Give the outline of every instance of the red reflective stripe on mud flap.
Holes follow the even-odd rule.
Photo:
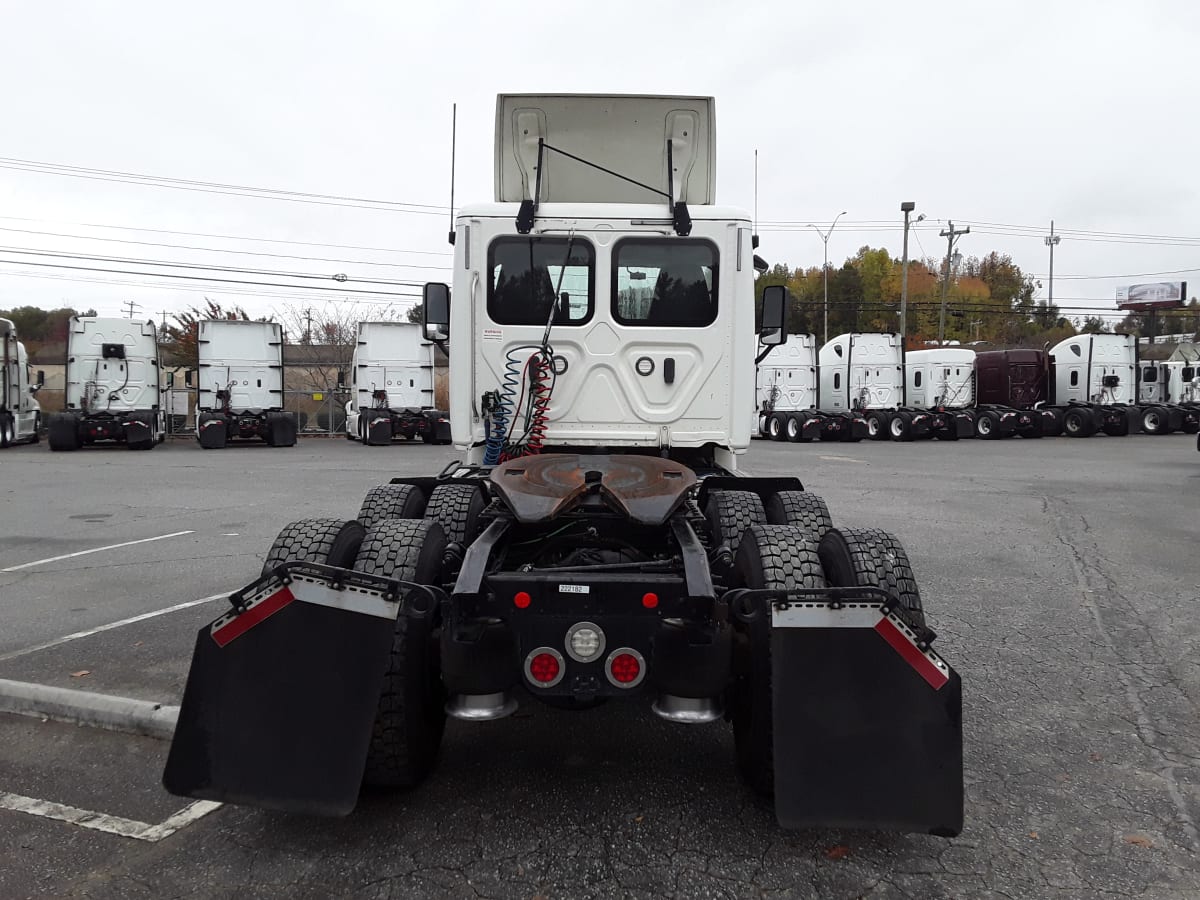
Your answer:
[[[885,616],[875,625],[875,630],[936,690],[944,686],[949,680],[949,675],[932,663],[919,648],[900,631],[892,621]]]
[[[223,647],[253,627],[279,611],[296,599],[289,587],[285,586],[245,612],[235,617],[212,633],[213,639],[219,646]]]

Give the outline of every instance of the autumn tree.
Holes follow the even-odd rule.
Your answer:
[[[0,310],[0,316],[13,322],[19,336],[31,352],[43,343],[66,342],[69,321],[74,316],[97,316],[96,309],[78,311],[69,307],[65,307],[49,310],[27,305],[7,310]]]

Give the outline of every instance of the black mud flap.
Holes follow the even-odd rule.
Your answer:
[[[225,447],[227,442],[227,421],[220,418],[211,418],[201,422],[198,431],[198,441],[203,449],[221,449]]]
[[[270,430],[270,445],[274,447],[291,447],[296,444],[297,436],[296,421],[290,413],[281,413],[268,418],[267,426]]]
[[[200,630],[163,779],[165,789],[176,795],[317,815],[347,815],[356,804],[399,607],[400,582],[317,564],[289,563],[231,597],[236,608]]]
[[[914,632],[880,603],[848,603],[838,610],[834,604],[808,602],[777,606],[773,615],[772,656],[776,816],[785,828],[820,827],[881,829],[955,836],[963,827],[961,680],[932,650],[919,648]]]
[[[365,443],[369,445],[380,446],[391,444],[393,437],[392,419],[388,416],[380,416],[369,419],[367,424]]]
[[[153,442],[153,434],[150,423],[142,419],[132,417],[122,422],[124,440],[126,444],[144,444]]]

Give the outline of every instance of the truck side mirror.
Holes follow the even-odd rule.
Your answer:
[[[423,288],[422,315],[423,332],[425,339],[437,343],[443,342],[449,339],[450,288],[444,283],[426,283]]]
[[[193,383],[192,370],[189,369],[185,371],[185,385],[190,387]]]
[[[788,337],[787,328],[788,313],[792,304],[792,298],[787,288],[781,285],[772,285],[764,288],[762,296],[762,319],[759,335],[760,342],[767,346],[776,346],[785,343]]]
[[[345,386],[345,377],[346,373],[344,369],[337,369],[337,385],[339,388]]]
[[[45,382],[45,374],[44,370],[38,370],[36,377],[36,383],[39,388],[44,386]]]
[[[169,389],[174,388],[175,380],[175,372],[167,372],[167,388]]]

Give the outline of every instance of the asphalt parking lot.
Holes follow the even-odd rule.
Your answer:
[[[161,740],[0,714],[0,897],[632,897],[1193,898],[1200,895],[1200,571],[1197,559],[1200,457],[1192,436],[1027,441],[848,445],[755,443],[745,462],[753,474],[797,474],[829,503],[836,524],[883,527],[898,534],[910,553],[940,651],[963,675],[968,825],[959,838],[829,831],[783,832],[736,778],[728,726],[673,727],[636,703],[571,714],[527,701],[514,717],[490,724],[449,723],[438,770],[419,791],[368,798],[345,820],[319,820],[231,807],[193,808],[158,787],[167,745]],[[115,448],[52,455],[41,445],[0,452],[0,677],[177,704],[196,630],[223,610],[220,596],[254,578],[274,534],[289,520],[316,515],[354,516],[367,488],[397,474],[433,474],[453,457],[452,449],[411,445],[370,449],[341,440],[313,439],[287,450],[250,446],[206,453],[187,440],[138,454]]]

